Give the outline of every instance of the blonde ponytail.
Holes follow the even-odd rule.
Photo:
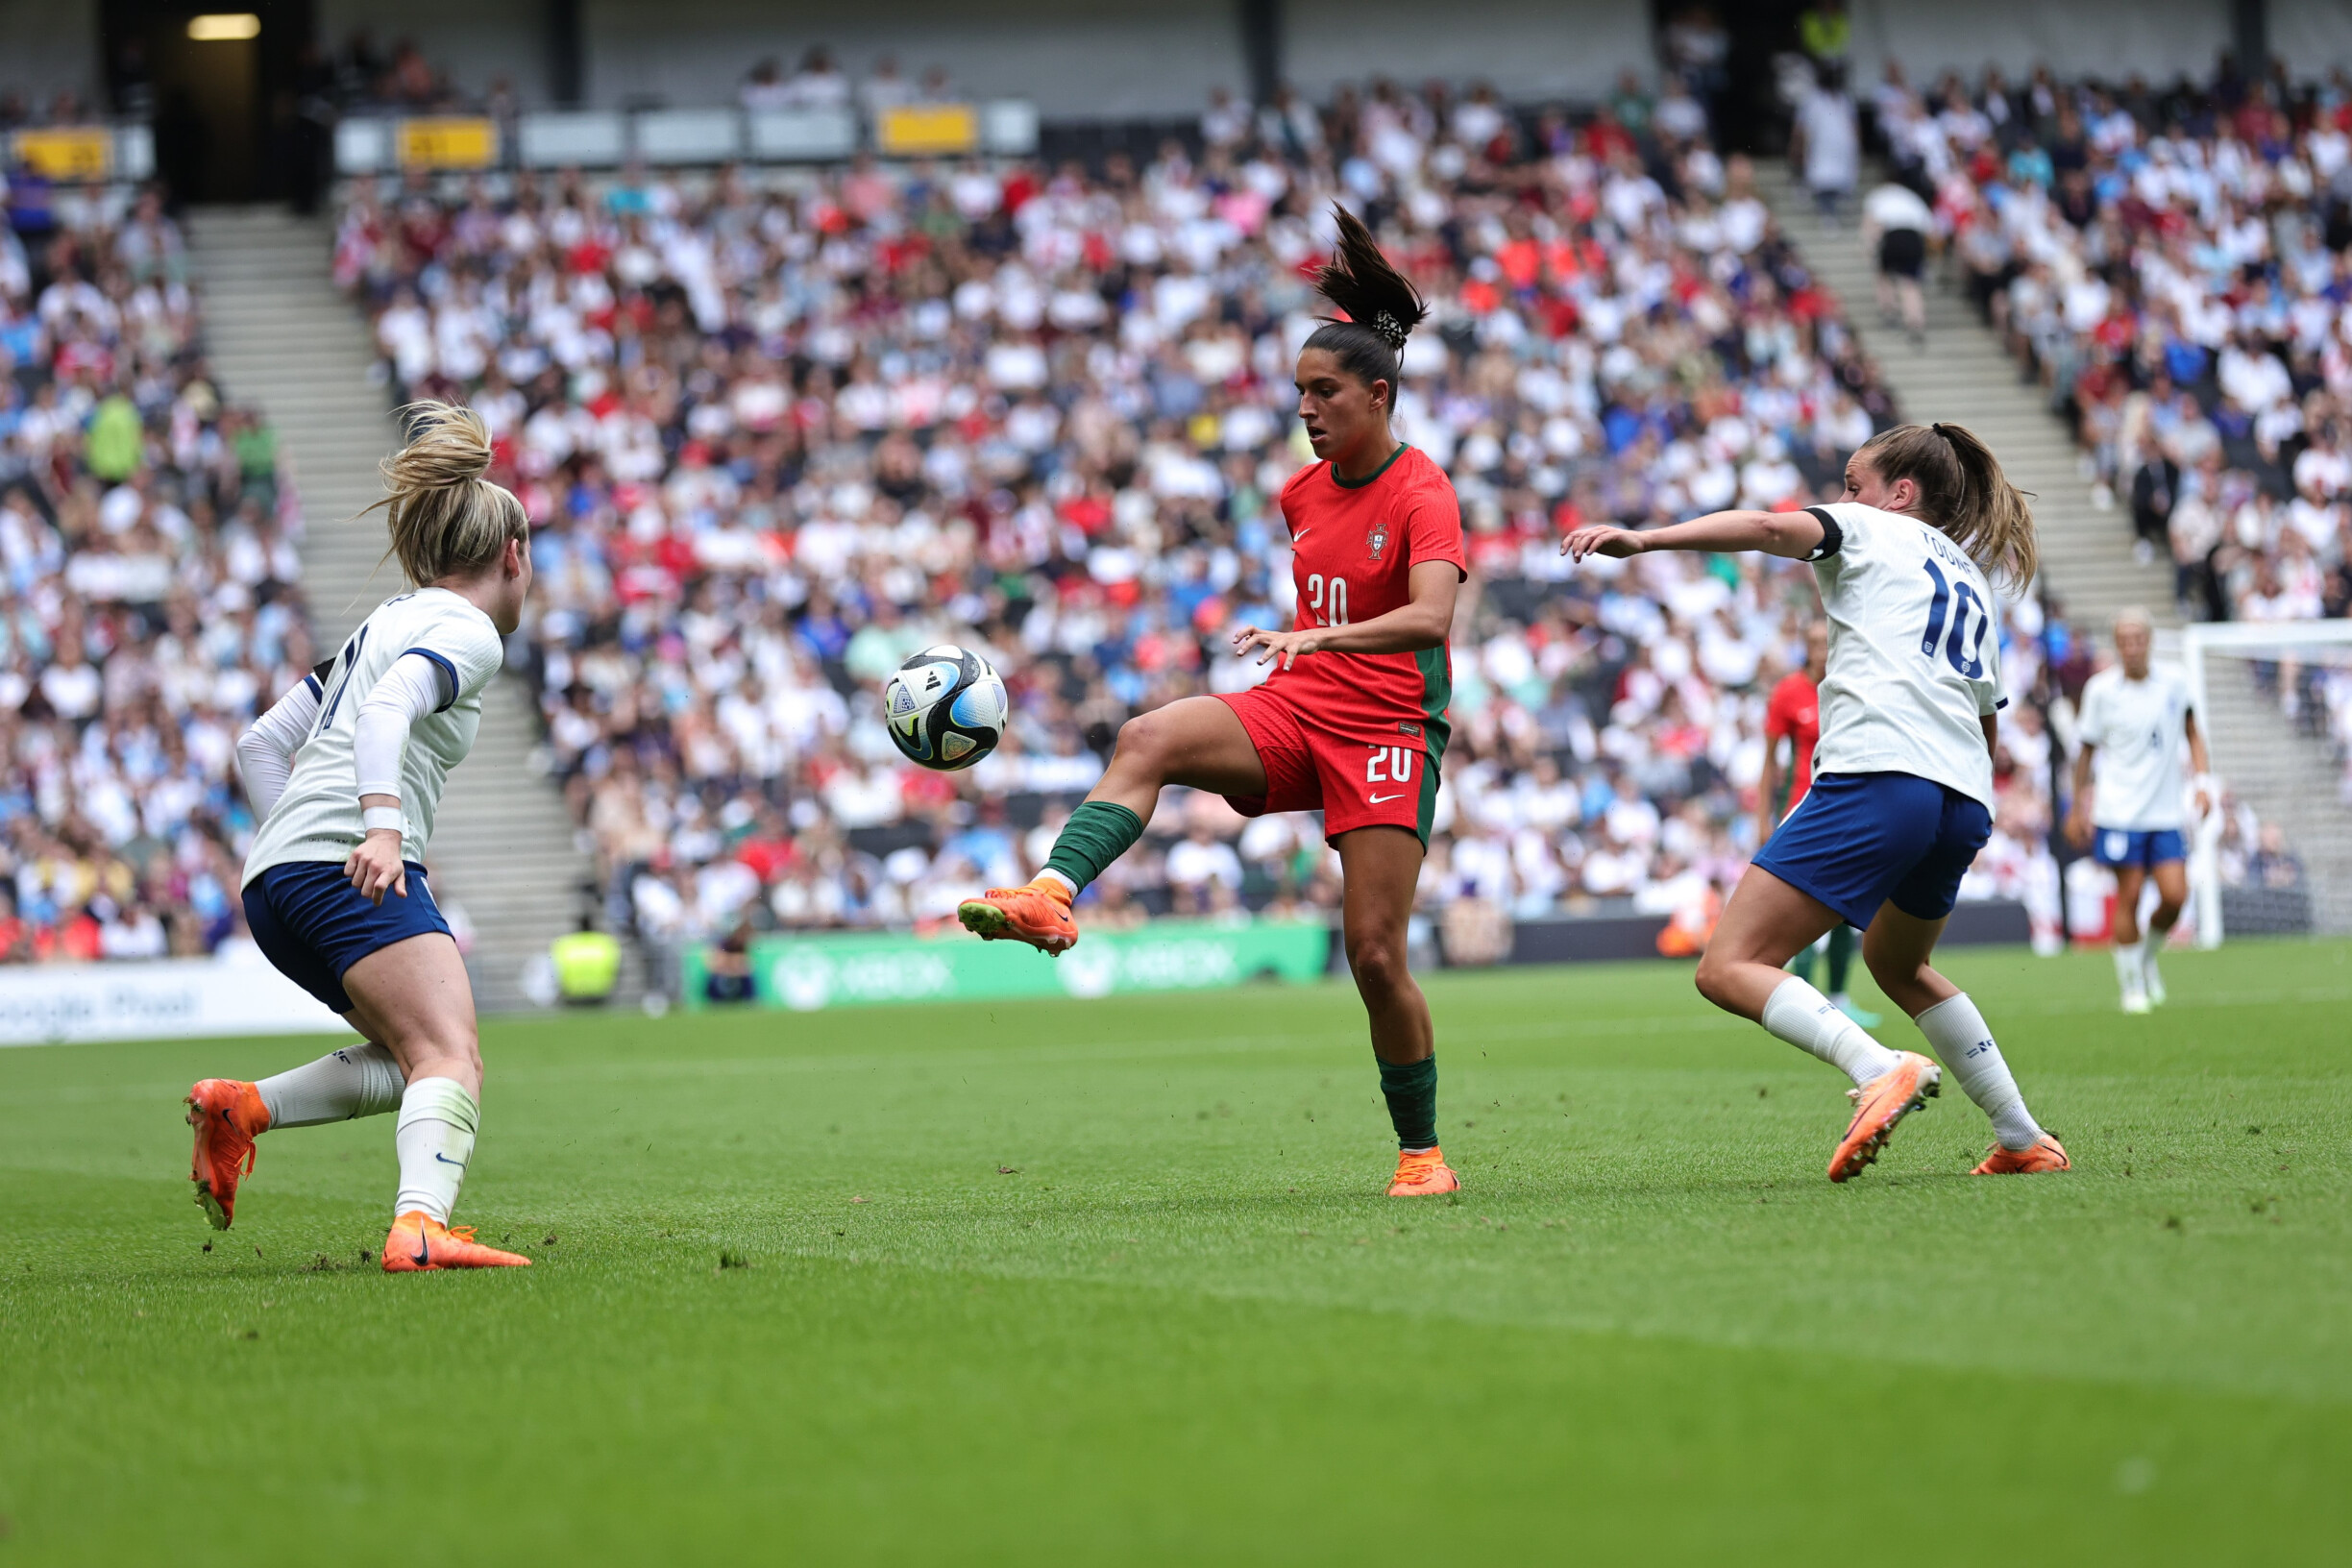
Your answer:
[[[485,478],[493,459],[490,432],[478,412],[461,405],[421,401],[398,410],[410,432],[407,444],[380,464],[389,494],[366,509],[385,508],[390,538],[386,558],[397,557],[407,579],[418,587],[478,573],[499,560],[508,541],[527,539],[529,523],[521,503],[511,492]]]
[[[1967,428],[1951,423],[1898,426],[1875,435],[1858,451],[1883,481],[1911,478],[1920,491],[1919,515],[1953,540],[1988,576],[2021,590],[2038,571],[2038,547],[2029,495],[2008,481],[1992,451]]]

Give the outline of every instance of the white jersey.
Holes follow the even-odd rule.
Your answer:
[[[1948,537],[1923,521],[1852,502],[1808,507],[1828,534],[1813,565],[1830,627],[1825,676],[1820,686],[1820,738],[1814,759],[1814,775],[1900,772],[1943,784],[1994,808],[1993,764],[1980,721],[2007,703],[2001,684],[1996,601],[1982,571]]]
[[[355,745],[358,709],[370,692],[403,655],[415,651],[432,660],[443,675],[446,701],[411,725],[400,769],[404,860],[422,861],[449,772],[469,754],[480,722],[480,693],[502,666],[502,642],[487,613],[447,589],[427,588],[388,600],[369,616],[335,657],[308,678],[320,682],[318,719],[295,756],[290,780],[257,834],[245,865],[245,884],[275,865],[309,861],[342,862],[364,838]]]
[[[2144,680],[2128,680],[2119,665],[2099,671],[2085,684],[2079,713],[2080,741],[2095,747],[2093,822],[2099,828],[2129,831],[2178,829],[2183,825],[2184,779],[2182,765],[2191,702],[2185,676],[2175,669],[2152,664]]]

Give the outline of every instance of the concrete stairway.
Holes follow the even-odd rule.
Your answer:
[[[2341,772],[2325,742],[2299,729],[2285,718],[2276,694],[2264,692],[2255,681],[2252,662],[2241,657],[2208,654],[2208,713],[2204,717],[2216,771],[2265,823],[2276,822],[2304,865],[2315,930],[2335,933],[2352,932],[2352,813],[2337,785]]]
[[[306,591],[321,655],[340,646],[366,613],[404,586],[396,563],[376,568],[387,541],[380,514],[354,519],[382,493],[376,464],[398,441],[384,392],[368,379],[375,353],[363,321],[331,282],[327,223],[258,208],[200,209],[188,222],[193,259],[204,289],[208,357],[230,399],[260,406],[275,426],[304,508]],[[517,983],[524,962],[576,923],[592,872],[563,799],[527,760],[542,732],[523,680],[502,676],[484,696],[482,724],[475,751],[451,779],[432,843],[434,888],[444,904],[461,903],[477,928],[472,957],[478,1004],[487,1012],[527,1006]]]
[[[2044,576],[2077,627],[2102,630],[2118,608],[2142,604],[2162,624],[2175,620],[2168,565],[2161,561],[2141,567],[2133,557],[2128,511],[2120,506],[2103,513],[2093,506],[2079,451],[2065,424],[2049,412],[2040,387],[2021,382],[2019,368],[1962,295],[1926,279],[1926,343],[1915,348],[1900,330],[1881,327],[1874,297],[1875,257],[1865,253],[1850,204],[1843,225],[1824,224],[1808,195],[1780,160],[1758,162],[1758,191],[1813,273],[1843,302],[1847,320],[1878,365],[1906,420],[1964,424],[1991,445],[2013,482],[2033,493]]]

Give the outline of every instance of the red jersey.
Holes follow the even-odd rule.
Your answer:
[[[1278,503],[1291,532],[1297,602],[1293,630],[1365,622],[1409,603],[1409,570],[1423,561],[1444,561],[1466,578],[1463,533],[1457,498],[1443,471],[1421,450],[1402,445],[1388,462],[1367,478],[1353,484],[1337,479],[1327,460],[1301,469],[1283,488]],[[1450,691],[1450,657],[1443,645],[1416,652],[1371,653],[1314,652],[1275,671],[1263,689],[1286,701],[1302,723],[1353,739],[1390,744],[1431,725],[1442,747]]]
[[[1810,788],[1814,752],[1820,738],[1819,698],[1815,683],[1801,671],[1789,674],[1776,685],[1769,701],[1763,728],[1768,747],[1776,746],[1783,737],[1792,741],[1792,758],[1787,799],[1779,814],[1784,817],[1797,807]]]

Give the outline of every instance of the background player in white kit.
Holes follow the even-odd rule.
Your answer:
[[[413,439],[383,464],[391,551],[416,589],[380,605],[339,651],[257,721],[237,747],[246,788],[261,822],[245,864],[244,905],[253,937],[274,965],[343,1017],[368,1041],[257,1083],[208,1078],[188,1094],[196,1199],[218,1229],[231,1226],[239,1180],[252,1169],[255,1139],[262,1132],[398,1111],[395,1137],[401,1181],[381,1262],[386,1272],[527,1264],[529,1259],[481,1245],[447,1224],[476,1142],[481,1068],[470,984],[449,927],[432,901],[421,862],[449,772],[469,754],[480,722],[480,694],[502,665],[502,638],[516,629],[531,579],[527,518],[514,495],[484,478],[493,458],[488,430],[472,409],[424,403],[407,409]]]
[[[1605,526],[1578,528],[1561,547],[1571,557],[1633,555],[1653,550],[1755,551],[1813,562],[1831,630],[1813,787],[1744,873],[1702,959],[1696,983],[1708,999],[1847,1071],[1856,1110],[1827,1169],[1842,1183],[1873,1161],[1899,1120],[1938,1091],[1941,1071],[1926,1056],[1884,1048],[1783,965],[1841,919],[1864,929],[1864,958],[1884,992],[1907,1013],[1994,1126],[1997,1142],[1975,1175],[2066,1170],[2065,1149],[2035,1122],[1976,1005],[1927,963],[1969,865],[1989,835],[1994,801],[1992,757],[2001,694],[1997,610],[1988,576],[2022,584],[2033,576],[2037,554],[2030,510],[1988,450],[1961,426],[1901,426],[1875,435],[1849,460],[1844,502],[1792,513],[1726,511],[1642,533]]]
[[[2069,837],[2115,872],[2118,884],[2112,941],[2123,1013],[2144,1014],[2166,999],[2156,955],[2180,916],[2186,898],[2183,743],[2195,772],[2199,814],[2212,810],[2208,757],[2183,674],[2175,668],[2151,664],[2152,626],[2146,610],[2132,607],[2118,614],[2112,629],[2119,663],[2094,674],[2085,687],[2079,710],[2079,740]],[[2144,885],[2152,874],[2159,900],[2143,934],[2139,922]]]

